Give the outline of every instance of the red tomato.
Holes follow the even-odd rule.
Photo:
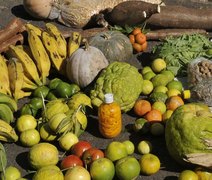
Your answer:
[[[82,140],[78,142],[72,146],[71,151],[72,154],[76,155],[81,158],[83,153],[83,152],[92,147],[92,146],[88,141],[84,141]]]
[[[89,149],[84,152],[82,156],[82,159],[85,165],[86,167],[86,165],[90,165],[93,161],[99,159],[99,158],[103,158],[104,156],[104,152],[101,150],[97,148],[93,147]]]
[[[76,166],[83,166],[83,162],[82,161],[78,156],[74,155],[68,155],[70,156],[66,156],[61,162],[61,166],[60,164],[61,168],[61,169],[65,169]]]

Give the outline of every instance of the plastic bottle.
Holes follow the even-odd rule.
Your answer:
[[[105,99],[103,103],[100,106],[98,110],[99,128],[100,133],[106,138],[113,138],[117,136],[121,133],[122,127],[122,117],[120,105],[118,103],[114,102],[113,94],[109,93],[104,95]]]

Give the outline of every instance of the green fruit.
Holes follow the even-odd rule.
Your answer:
[[[75,84],[71,84],[64,82],[60,82],[57,87],[56,86],[55,92],[58,97],[65,98],[70,97],[76,93],[80,91],[80,87],[79,86]]]
[[[153,72],[150,66],[146,66],[142,68],[141,73],[143,75],[149,72]]]
[[[17,180],[15,179],[21,178],[21,173],[19,169],[18,169],[14,166],[8,166],[5,170],[4,174],[2,171],[1,176],[1,180]]]
[[[157,75],[152,71],[151,71],[149,72],[148,72],[143,75],[143,79],[146,80],[150,80]]]
[[[56,94],[55,96],[55,91],[54,90],[50,90],[46,97],[46,99],[50,101],[53,100],[57,99]]]
[[[49,91],[49,88],[46,86],[40,86],[36,88],[33,93],[33,97],[45,98],[47,95]]]
[[[39,143],[40,141],[40,135],[38,131],[39,130],[33,129],[29,129],[27,130],[26,130],[22,132],[21,131],[20,137],[20,141],[23,146],[31,147],[32,146]]]
[[[59,153],[56,147],[53,145],[49,143],[42,142],[42,143],[37,144],[31,147],[31,148],[28,155],[28,159],[30,164],[34,169],[38,169],[43,167],[45,166],[52,165],[56,165],[58,163],[59,159],[58,154],[59,156]]]
[[[175,79],[173,78],[175,77],[172,71],[168,70],[163,70],[160,74],[166,75],[167,78],[169,82]]]
[[[149,99],[151,102],[152,103],[159,101],[161,101],[165,103],[168,97],[169,96],[165,93],[161,92],[154,92],[150,94]]]
[[[182,82],[177,80],[173,80],[169,82],[166,87],[170,90],[171,89],[176,89],[180,91],[181,93],[183,89],[183,87]]]
[[[144,134],[148,132],[150,127],[150,124],[146,119],[142,118],[138,118],[140,119],[136,119],[133,125],[133,130],[136,132],[140,132],[138,133]]]
[[[25,104],[21,107],[20,111],[20,115],[27,115],[25,114],[31,115],[35,117],[36,117],[36,116],[38,112],[38,110],[33,108],[32,108],[30,104]]]
[[[62,83],[62,80],[58,78],[55,78],[51,80],[50,81],[48,85],[49,89],[52,90],[56,89],[56,88],[61,81]]]
[[[30,107],[36,110],[42,109],[44,105],[43,99],[39,97],[35,97],[31,99],[29,103]]]
[[[169,79],[165,76],[167,75],[162,74],[158,74],[151,79],[151,80],[153,84],[154,87],[161,86],[166,86],[169,81]]]
[[[62,171],[59,169],[60,168],[54,165],[49,165],[51,166],[46,166],[39,169],[34,175],[32,179],[33,180],[64,180],[64,177]]]

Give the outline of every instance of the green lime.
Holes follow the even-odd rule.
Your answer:
[[[33,93],[33,97],[38,97],[43,98],[41,97],[45,98],[47,95],[49,91],[49,88],[46,86],[39,86],[39,87],[35,89]]]
[[[78,85],[74,84],[70,84],[66,82],[60,82],[57,87],[56,86],[55,92],[58,97],[65,98],[71,97],[72,95],[80,91],[80,87]]]
[[[142,70],[141,71],[142,76],[143,75],[147,73],[148,72],[152,72],[152,70],[150,66],[144,66]]]
[[[181,92],[182,92],[183,88],[182,82],[177,80],[173,80],[171,81],[167,84],[167,88],[170,89],[176,89]]]
[[[169,81],[169,82],[175,79],[173,78],[175,77],[172,71],[168,70],[164,70],[159,74],[163,74],[166,75],[166,76]]]
[[[152,71],[150,71],[148,72],[143,75],[143,79],[146,80],[150,80],[155,76],[157,75]]]
[[[57,99],[57,98],[55,94],[55,90],[50,90],[46,97],[46,99],[50,101],[53,100]]]
[[[160,86],[156,86],[153,90],[153,92],[160,92],[165,93],[169,90],[168,89],[167,87],[163,85],[158,85]]]
[[[50,90],[55,89],[56,89],[56,88],[61,81],[62,83],[62,80],[58,78],[55,78],[51,80],[50,81],[48,85],[49,89],[52,89]]]
[[[42,109],[43,107],[43,99],[38,97],[35,97],[31,99],[29,103],[31,108],[35,109],[36,110]]]
[[[20,115],[24,115],[27,114],[31,115],[35,117],[37,114],[38,110],[33,108],[32,109],[30,104],[25,104],[21,107],[20,111]]]

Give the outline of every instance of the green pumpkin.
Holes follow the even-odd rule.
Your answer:
[[[106,32],[102,32],[98,33],[89,40],[89,44],[101,50],[110,63],[115,62],[113,61],[118,61],[122,62],[125,61],[125,62],[132,58],[133,53],[133,49],[128,37],[122,33],[118,31],[108,31]]]

